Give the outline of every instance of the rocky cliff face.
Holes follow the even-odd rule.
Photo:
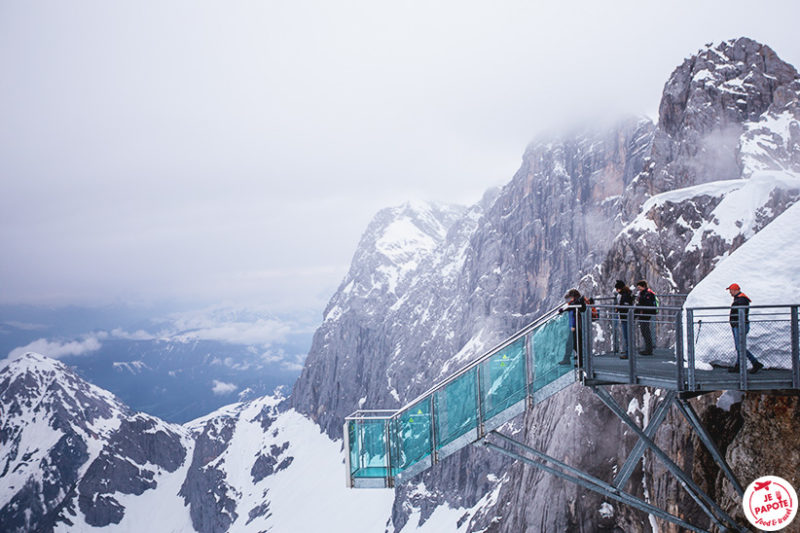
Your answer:
[[[615,279],[648,278],[660,292],[687,292],[729,253],[800,197],[796,171],[800,151],[797,72],[767,47],[745,38],[702,49],[676,69],[666,84],[657,126],[645,120],[627,120],[609,128],[576,132],[529,146],[514,180],[462,214],[443,222],[434,242],[393,292],[373,283],[374,268],[356,263],[328,309],[292,398],[293,406],[318,420],[330,435],[340,436],[342,417],[359,407],[397,407],[560,300],[565,290],[577,283],[588,294],[610,293]],[[467,449],[397,491],[393,524],[400,530],[410,513],[419,511],[423,520],[438,503],[474,508],[484,495],[497,491],[497,499],[463,518],[470,530],[515,531],[563,530],[594,531],[600,528],[646,531],[651,527],[646,518],[618,505],[604,506],[601,499],[516,464],[507,464],[482,450]],[[597,401],[575,386],[529,414],[517,429],[539,449],[608,479],[610,471],[622,464],[632,439]],[[634,492],[686,516],[697,518],[697,510],[648,458],[632,482]],[[690,470],[693,457],[688,427],[671,417],[657,438]],[[651,415],[656,391],[627,389],[616,391],[641,420]],[[388,223],[372,226],[361,243],[357,257],[377,249]],[[358,298],[348,293],[361,284]],[[551,495],[552,502],[532,495]]]
[[[796,200],[800,191],[793,173],[800,172],[800,79],[794,67],[780,60],[770,48],[749,39],[741,38],[705,48],[685,61],[673,72],[665,86],[660,108],[660,117],[644,166],[624,195],[625,216],[629,224],[619,236],[604,261],[598,279],[606,283],[616,276],[624,279],[645,278],[653,281],[662,292],[687,292],[714,267],[717,261],[767,224]],[[753,199],[750,203],[728,201],[725,206],[722,201],[734,190]],[[727,179],[752,181],[726,184]]]
[[[585,130],[552,141],[533,143],[524,154],[522,167],[508,186],[488,194],[482,201],[454,219],[408,277],[390,293],[386,284],[374,284],[371,265],[355,263],[326,313],[325,323],[316,336],[303,373],[292,396],[293,407],[316,418],[331,436],[340,436],[343,417],[360,406],[396,407],[416,396],[440,378],[562,300],[563,293],[602,258],[623,221],[616,213],[623,191],[637,175],[652,140],[653,125],[649,121],[631,119],[607,129]],[[506,465],[498,456],[479,449],[468,449],[420,478],[426,490],[416,485],[399,488],[393,521],[397,530],[405,525],[409,514],[419,509],[423,519],[441,502],[469,508],[494,489]],[[362,249],[377,249],[391,223],[371,225],[355,256],[373,257]],[[576,401],[569,395],[559,401],[559,409],[574,412]],[[493,521],[491,512],[474,515],[475,527]],[[422,207],[409,220],[426,219],[431,209]],[[566,441],[553,439],[556,449]],[[539,480],[540,488],[553,480]]]

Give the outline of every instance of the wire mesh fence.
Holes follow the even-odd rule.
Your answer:
[[[667,352],[674,352],[676,344],[676,330],[681,311],[680,307],[672,307],[660,306],[656,309],[647,309],[598,304],[594,306],[596,313],[589,321],[591,325],[591,353],[596,356],[628,356],[632,352],[636,354],[640,353],[651,354],[657,351],[663,355]],[[588,310],[585,316],[592,317],[592,310]]]
[[[764,368],[781,369],[792,369],[792,347],[795,342],[792,330],[792,306],[753,306],[748,310],[742,309],[718,308],[692,309],[692,326],[694,341],[694,353],[695,361],[704,365],[734,367],[740,360],[741,345],[745,346],[743,356],[749,361],[748,367],[752,369],[754,360],[759,362]]]

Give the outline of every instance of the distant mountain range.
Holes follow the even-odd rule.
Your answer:
[[[32,351],[58,358],[84,378],[111,391],[129,406],[169,421],[181,423],[201,416],[231,402],[273,394],[281,386],[289,392],[301,369],[310,344],[315,316],[295,315],[281,319],[260,310],[215,308],[189,313],[172,313],[159,320],[143,319],[135,310],[115,308],[89,309],[76,307],[54,310],[5,306],[0,311],[0,354],[13,356]]]

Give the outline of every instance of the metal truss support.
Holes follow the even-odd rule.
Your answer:
[[[639,498],[595,477],[576,469],[541,452],[535,450],[503,434],[493,431],[483,441],[485,446],[502,454],[540,469],[555,476],[600,494],[605,497],[635,508],[675,524],[687,530],[703,533],[708,531],[693,525],[676,516],[654,506]],[[490,437],[496,437],[503,442],[517,447],[534,456],[536,460],[489,441]],[[728,531],[723,526],[722,531]],[[547,463],[554,465],[550,467]]]
[[[743,496],[744,490],[722,454],[704,428],[697,414],[687,400],[683,399],[679,399],[674,402],[678,408],[697,434],[701,441],[712,456],[739,495]]]
[[[638,440],[631,451],[626,461],[618,473],[614,480],[614,486],[618,488],[624,487],[644,453],[646,449],[646,445],[642,440]],[[663,399],[657,408],[644,431],[648,438],[652,439],[663,422],[676,395],[675,391],[669,391]]]
[[[617,403],[606,389],[592,386],[592,389],[598,397],[620,420],[631,428],[638,436],[640,440],[663,464],[672,474],[703,511],[721,530],[726,531],[730,528],[744,532],[749,531],[740,526],[715,502],[682,470],[653,441],[627,414]],[[727,522],[727,526],[721,522]]]

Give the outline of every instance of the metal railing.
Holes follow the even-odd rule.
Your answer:
[[[586,310],[581,321],[583,348],[587,355],[582,366],[585,378],[640,384],[662,385],[669,380],[674,386],[684,382],[684,358],[682,338],[683,323],[681,307],[660,305],[656,308],[638,308],[634,306],[594,305],[598,315],[593,320],[590,309]],[[656,361],[661,364],[655,366],[642,364]]]
[[[583,314],[581,340],[585,356],[582,366],[584,378],[594,382],[607,382],[654,385],[680,391],[692,391],[734,389],[738,390],[800,388],[800,365],[798,325],[798,305],[764,305],[736,308],[731,316],[731,307],[686,308],[659,305],[657,314],[648,317],[637,315],[638,308],[598,304],[594,306],[600,315],[592,321],[589,309]],[[649,331],[652,335],[653,355],[641,354],[648,351],[645,337]]]
[[[798,321],[798,305],[752,305],[748,308],[714,307],[692,308],[686,310],[687,331],[686,340],[689,375],[688,390],[701,390],[709,383],[715,381],[725,382],[728,387],[746,391],[754,387],[800,388],[800,365]],[[729,375],[719,374],[721,369],[730,370]]]

